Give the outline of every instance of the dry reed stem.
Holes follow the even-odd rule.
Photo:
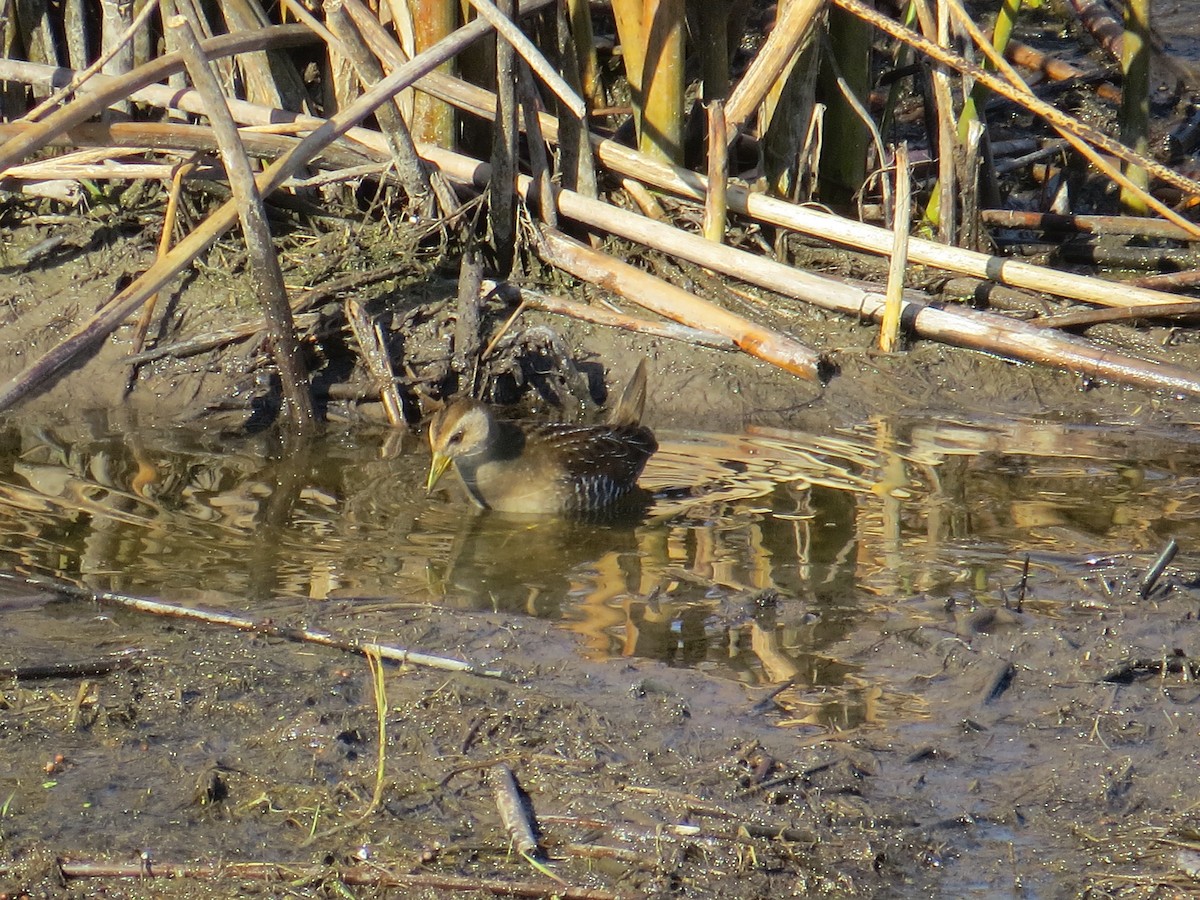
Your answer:
[[[738,349],[736,344],[727,336],[677,323],[653,321],[590,305],[525,287],[517,288],[511,285],[505,285],[503,291],[506,296],[514,296],[526,308],[564,316],[591,323],[620,329],[653,337],[658,337],[717,350],[733,351]],[[493,283],[484,282],[483,290],[488,291],[501,289]]]
[[[276,863],[174,863],[163,861],[144,863],[119,863],[64,859],[57,861],[55,871],[65,881],[88,879],[129,879],[137,883],[139,892],[144,892],[140,885],[148,879],[193,880],[207,882],[207,890],[223,896],[240,896],[235,884],[237,880],[329,886],[368,886],[375,889],[400,888],[407,897],[424,891],[446,896],[450,891],[492,896],[572,900],[619,900],[632,896],[593,888],[564,885],[558,881],[537,882],[404,872],[405,863],[389,868],[376,861],[356,866],[342,867],[299,865]]]
[[[1039,72],[1051,80],[1058,81],[1088,78],[1088,73],[1065,61],[1048,55],[1016,40],[1010,40],[1005,49],[1005,58],[1016,65]],[[1119,103],[1121,91],[1108,82],[1103,82],[1095,85],[1093,89],[1097,96],[1110,102]]]
[[[169,251],[177,220],[179,203],[184,179],[190,176],[196,167],[199,154],[194,154],[185,161],[175,166],[171,177],[167,203],[157,248],[157,258],[161,258]],[[136,327],[130,354],[135,357],[143,351],[145,342],[159,297],[159,292],[155,292],[148,299],[143,308]],[[136,382],[140,363],[131,361],[126,386],[126,395],[131,392]]]
[[[225,102],[216,78],[203,55],[195,32],[184,16],[175,14],[165,22],[168,31],[174,33],[193,84],[204,99],[236,205],[249,257],[254,294],[261,302],[270,337],[270,348],[281,382],[285,416],[298,436],[309,436],[314,432],[316,420],[307,370],[297,337],[281,269],[272,239],[264,205],[234,120]]]
[[[881,318],[880,337],[880,347],[883,352],[891,352],[897,347],[903,298],[911,209],[911,183],[907,142],[903,142],[897,147],[895,153],[896,196],[893,226],[894,239],[889,268],[884,311]]]
[[[383,66],[385,72],[407,62],[409,58],[376,17],[358,0],[343,0],[342,6],[358,29],[360,37],[364,37],[371,51]],[[455,194],[438,174],[426,172],[422,169],[434,193],[443,216],[450,217],[458,211],[459,201]],[[397,106],[403,106],[402,95],[397,98]],[[431,73],[429,78],[442,73]]]
[[[1182,301],[1169,293],[1057,270],[920,239],[911,238],[909,258],[915,263],[1016,287],[1113,307],[1154,306]],[[882,256],[890,254],[892,237],[890,231],[731,185],[728,194],[729,208],[754,219]],[[707,183],[703,175],[656,161],[612,141],[593,136],[593,144],[602,162],[634,184],[635,177],[659,189],[703,202]],[[473,114],[491,118],[496,100],[491,92],[434,71],[421,80],[421,87]],[[318,128],[327,120],[265,108],[239,101],[230,101],[230,108],[240,121],[258,125],[289,118],[295,126]],[[203,114],[203,105],[193,91],[175,92],[163,86],[152,86],[136,92],[135,100]],[[0,78],[26,79],[28,72],[53,73],[57,68],[0,60]],[[380,134],[364,129],[351,129],[347,135],[374,154],[387,154]],[[539,117],[546,139],[554,143],[558,138],[558,123],[554,117],[542,112]],[[96,76],[97,83],[107,83],[103,76]]]
[[[99,146],[105,157],[119,156],[126,151],[141,152],[154,151],[184,154],[217,150],[212,130],[209,126],[145,122],[92,122],[75,126],[52,140],[47,146]],[[285,153],[298,142],[298,138],[271,132],[258,131],[251,127],[239,131],[241,142],[253,156],[274,157]],[[324,150],[318,162],[323,168],[344,169],[370,163],[377,170],[376,154],[365,154],[361,146],[355,147],[343,139]],[[157,86],[134,95],[135,99],[157,105],[160,101],[178,98],[187,106],[193,106],[195,112],[203,113],[205,106],[194,91],[177,94],[168,88]],[[47,171],[46,166],[62,165],[68,154],[8,168],[4,177],[23,177],[26,172]],[[32,123],[15,122],[0,125],[0,141],[6,140],[32,127]],[[239,118],[245,118],[239,101],[228,101],[239,110]],[[4,77],[6,68],[0,60],[0,78]],[[176,162],[171,162],[167,176],[171,177]],[[198,101],[193,104],[186,103],[189,97]]]
[[[725,113],[722,100],[711,100],[707,106],[708,120],[707,140],[708,160],[708,188],[705,198],[702,232],[707,239],[718,242],[724,241],[727,224],[728,148]]]
[[[821,382],[825,376],[827,367],[819,354],[785,335],[741,317],[628,264],[584,245],[559,232],[544,229],[545,250],[541,251],[546,261],[583,280],[597,284],[674,321],[726,335],[746,352],[807,380]]]
[[[529,38],[489,0],[469,0],[473,8],[496,29],[497,33],[504,38],[548,87],[578,119],[585,120],[587,109],[583,100],[555,70]]]
[[[489,771],[489,780],[493,789],[494,800],[501,820],[515,848],[520,855],[528,857],[537,857],[541,851],[535,836],[533,824],[527,812],[525,803],[511,768],[502,762],[491,767]]]
[[[758,109],[772,87],[788,69],[817,16],[825,8],[824,0],[793,0],[793,2],[781,5],[782,17],[768,35],[765,42],[732,92],[725,109],[727,139],[732,141],[737,132]]]
[[[949,75],[944,66],[934,66],[930,74],[933,90],[933,99],[937,128],[937,181],[925,211],[926,220],[936,223],[940,240],[945,244],[952,244],[954,235],[955,189],[954,149],[957,143],[957,133]],[[913,0],[913,5],[922,33],[926,39],[938,46],[948,46],[948,21],[944,14],[944,3],[938,2],[938,15],[935,19],[926,0]]]
[[[136,32],[147,24],[152,14],[158,10],[159,0],[148,0],[122,35],[103,52],[87,68],[77,71],[68,83],[53,93],[27,113],[22,119],[32,122],[36,121],[48,110],[58,107],[67,96],[73,93],[92,76],[101,71],[107,71],[105,67],[111,59],[127,42],[131,41]]]
[[[391,152],[393,164],[411,202],[423,217],[431,217],[435,211],[433,188],[417,152],[410,132],[401,114],[398,98],[393,98],[392,102],[381,105],[375,113]],[[363,43],[362,38],[340,0],[325,0],[326,20],[339,52],[352,63],[363,89],[382,80],[384,76],[381,63]],[[448,216],[455,210],[451,208],[441,210]]]
[[[452,33],[458,20],[459,3],[448,0],[409,0],[408,4],[400,3],[406,13],[411,13],[414,44],[410,56],[432,46]],[[453,108],[428,95],[418,93],[413,96],[412,118],[409,123],[415,140],[436,143],[443,146],[452,147],[455,141],[455,118]],[[452,64],[448,59],[444,65],[445,74],[450,74]]]
[[[1176,213],[1129,178],[1105,159],[1081,137],[1074,136],[1069,129],[1051,121],[1052,126],[1080,153],[1104,175],[1121,186],[1123,194],[1138,198],[1146,206],[1195,237],[1200,237],[1200,227]],[[978,28],[958,0],[945,0],[957,18],[989,60],[1008,80],[1018,92],[1029,98],[1033,97],[1032,89],[995,49]],[[1145,158],[1126,148],[1134,161],[1126,159],[1126,163],[1140,169]],[[1075,121],[1056,112],[1058,116],[1069,121]],[[1163,171],[1173,171],[1155,163]]]
[[[525,132],[530,167],[536,186],[537,209],[540,220],[551,227],[557,227],[557,209],[553,197],[554,191],[553,172],[538,118],[538,93],[529,68],[523,61],[518,66],[518,79],[517,90]]]
[[[925,240],[910,237],[909,257],[911,262],[1013,286],[1097,304],[1120,307],[1178,302],[1172,295],[1160,291],[1138,288]],[[893,240],[888,230],[759,193],[730,184],[727,197],[729,208],[757,220],[794,230],[831,242],[887,257]],[[636,179],[675,194],[704,202],[708,180],[698,173],[654,160],[614,141],[593,136],[593,143],[601,162],[624,177],[631,186]],[[490,117],[494,108],[494,95],[482,88],[436,74],[421,85],[476,116]],[[544,135],[553,143],[558,137],[558,124],[552,116],[542,113],[540,119]]]
[[[496,105],[492,131],[491,165],[492,177],[487,189],[487,210],[490,233],[489,237],[494,255],[494,265],[502,278],[508,275],[515,261],[517,212],[512,185],[520,164],[517,154],[520,134],[516,88],[516,52],[511,42],[498,41],[495,48]],[[506,12],[511,14],[516,9],[516,0],[502,0]]]
[[[372,321],[361,304],[352,297],[346,299],[344,306],[345,316],[360,351],[360,355],[373,384],[377,385],[388,422],[393,427],[404,427],[407,423],[402,402],[387,347],[387,341],[378,322]]]

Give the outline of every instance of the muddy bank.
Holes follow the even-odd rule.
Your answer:
[[[484,391],[507,403],[522,398],[533,411],[559,418],[587,417],[643,355],[652,372],[648,419],[654,424],[733,431],[752,423],[812,429],[858,423],[876,414],[961,412],[971,415],[1050,415],[1070,421],[1192,421],[1196,402],[921,341],[899,355],[879,353],[875,328],[774,295],[725,290],[710,275],[692,285],[735,310],[742,309],[828,356],[835,375],[823,386],[799,379],[741,353],[712,350],[677,341],[642,336],[528,309],[505,330],[515,307],[495,298],[485,306],[484,333],[505,335],[483,380]],[[206,263],[162,300],[167,314],[151,338],[166,349],[141,365],[132,390],[125,394],[135,322],[131,322],[21,405],[19,414],[66,422],[87,409],[125,409],[138,421],[239,425],[274,408],[276,387],[269,375],[259,310],[250,295],[241,252],[221,244]],[[323,411],[337,419],[378,421],[382,415],[366,377],[349,359],[340,302],[349,295],[359,300],[389,328],[399,364],[417,387],[414,402],[454,387],[448,365],[458,276],[457,261],[411,243],[402,232],[374,224],[335,226],[317,241],[283,239],[281,255],[290,284],[312,311],[300,322]],[[113,292],[115,284],[145,267],[151,259],[149,241],[124,239],[117,228],[89,226],[85,219],[71,226],[33,224],[7,230],[0,289],[5,315],[0,378],[14,377],[73,330]],[[1121,351],[1182,366],[1200,365],[1197,346],[1174,328],[1103,325],[1088,332]],[[585,404],[557,374],[561,359],[571,358],[592,395]],[[51,258],[24,264],[22,254],[65,229],[69,234]],[[822,252],[810,261],[817,267],[870,267],[863,256]],[[543,288],[567,294],[576,289],[551,277]],[[678,277],[703,274],[684,266]],[[239,339],[221,336],[240,328]]]

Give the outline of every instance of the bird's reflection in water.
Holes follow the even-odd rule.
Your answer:
[[[435,505],[422,516],[419,531],[450,536],[449,543],[428,559],[435,590],[443,594],[447,603],[554,618],[562,617],[564,603],[579,588],[581,576],[586,582],[602,575],[602,560],[615,560],[635,567],[638,550],[637,527],[642,518],[634,511],[598,520],[539,516],[513,516],[469,510],[457,505]]]

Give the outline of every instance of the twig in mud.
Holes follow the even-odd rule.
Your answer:
[[[1016,674],[1016,667],[1011,661],[1003,660],[996,668],[989,679],[983,692],[983,705],[989,705],[998,699],[1009,689]]]
[[[1018,592],[1016,604],[1018,613],[1022,611],[1024,602],[1026,598],[1028,585],[1030,566],[1030,554],[1026,553],[1023,564],[1021,577],[1018,586]]]
[[[776,827],[738,820],[733,820],[727,828],[718,831],[704,828],[697,825],[663,824],[653,827],[636,826],[628,823],[569,816],[547,815],[539,818],[546,825],[566,825],[618,834],[622,836],[631,835],[635,838],[658,842],[671,837],[710,843],[746,843],[751,839],[779,840],[793,843],[816,844],[821,840],[816,833],[793,827]],[[693,815],[704,816],[705,812],[693,810]]]
[[[624,895],[602,890],[567,886],[554,882],[547,884],[429,874],[413,874],[391,870],[377,863],[341,868],[303,864],[265,863],[180,864],[155,861],[122,864],[61,858],[56,861],[57,872],[64,880],[112,878],[146,879],[157,878],[201,880],[221,884],[238,879],[284,883],[342,884],[356,886],[385,887],[463,892],[476,892],[498,896],[537,898],[563,898],[567,900],[619,900]],[[4,867],[0,867],[0,875],[9,874]]]
[[[1158,319],[1177,321],[1186,320],[1200,316],[1200,301],[1184,302],[1156,306],[1094,309],[1090,308],[1074,310],[1068,312],[1031,319],[1030,324],[1037,327],[1063,329],[1075,329],[1100,324]]]
[[[14,582],[61,594],[73,599],[120,607],[148,614],[185,619],[298,642],[314,644],[357,654],[375,653],[382,658],[401,663],[511,681],[512,677],[498,670],[482,668],[466,662],[370,641],[357,640],[309,628],[280,625],[270,620],[258,620],[249,617],[186,606],[112,591],[94,591],[57,578],[23,574],[10,571],[0,571],[0,580]]]
[[[1175,539],[1171,538],[1148,570],[1139,587],[1139,595],[1143,600],[1147,599],[1167,567],[1174,558],[1178,550],[1178,545]]]
[[[345,316],[359,348],[361,358],[373,382],[379,385],[380,395],[389,424],[393,427],[402,427],[410,423],[391,362],[386,340],[379,322],[370,320],[362,304],[349,296],[344,303]]]
[[[145,659],[138,650],[128,650],[120,654],[93,660],[72,662],[59,662],[18,666],[16,665],[0,667],[0,678],[11,678],[21,681],[51,679],[88,678],[106,675],[116,671],[132,668],[141,664]]]
[[[1132,683],[1138,675],[1146,674],[1164,676],[1169,673],[1174,674],[1185,674],[1187,679],[1193,681],[1200,680],[1200,662],[1192,660],[1180,650],[1176,650],[1171,653],[1158,658],[1132,658],[1122,662],[1106,672],[1100,677],[1100,681],[1105,683],[1128,684]]]
[[[301,845],[307,847],[334,834],[364,823],[379,807],[382,802],[385,783],[385,770],[387,746],[387,700],[383,669],[380,656],[373,648],[363,651],[371,674],[376,714],[377,736],[377,755],[376,774],[372,798],[363,811],[353,818],[321,832],[312,831]]]
[[[518,853],[525,857],[535,859],[543,855],[535,834],[535,829],[524,798],[517,784],[514,774],[509,766],[501,763],[490,767],[489,777],[500,818]]]

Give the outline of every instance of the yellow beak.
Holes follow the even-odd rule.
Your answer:
[[[432,491],[452,461],[450,457],[440,452],[434,451],[427,479],[426,489],[428,493]]]

